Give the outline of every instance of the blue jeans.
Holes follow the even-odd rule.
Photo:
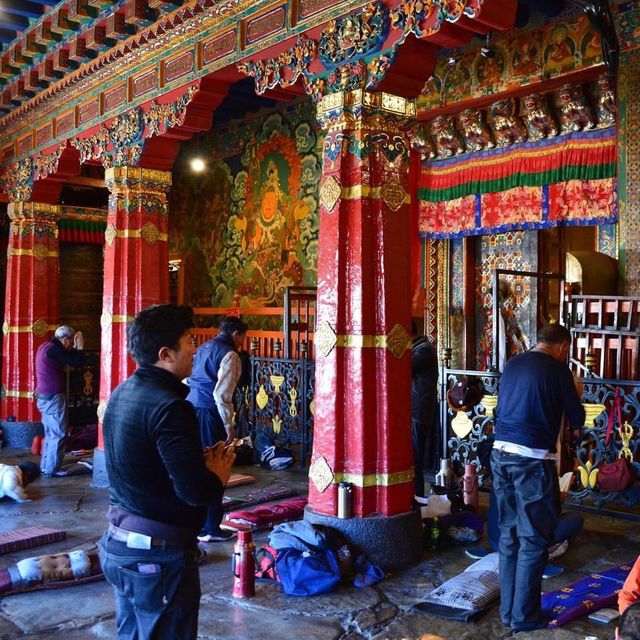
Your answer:
[[[49,395],[36,395],[37,406],[42,415],[42,422],[44,430],[44,441],[40,466],[42,474],[51,475],[59,470],[64,458],[64,443],[68,429],[68,412],[64,393]]]
[[[559,514],[559,491],[555,463],[551,460],[539,460],[508,453],[494,449],[491,455],[491,463],[500,531],[499,544],[499,573],[501,597],[500,614],[503,623],[518,632],[545,626],[541,618],[541,584],[543,571],[548,559],[548,547],[552,544]]]
[[[216,408],[202,408],[196,407],[196,413],[200,428],[200,435],[203,447],[211,446],[220,441],[226,441],[227,435],[223,422]],[[223,518],[222,502],[214,504],[209,504],[207,511],[207,518],[203,529],[203,533],[211,534],[218,531]]]
[[[99,544],[101,566],[108,582],[113,586],[116,599],[116,623],[119,640],[195,640],[197,636],[199,605],[201,592],[198,564],[198,550],[196,544],[185,546],[152,547],[148,550],[129,548],[126,543],[111,538],[107,532],[102,537]],[[139,565],[156,565],[157,572],[147,573],[139,571]]]

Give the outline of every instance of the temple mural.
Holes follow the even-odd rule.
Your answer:
[[[318,186],[322,170],[321,144],[310,102],[301,102],[281,111],[260,114],[217,128],[186,145],[177,163],[171,197],[171,254],[182,256],[186,270],[185,301],[197,306],[228,307],[234,305],[245,307],[282,306],[285,288],[289,286],[315,285],[318,229]],[[193,174],[187,160],[197,152],[206,158],[207,168],[202,174]]]

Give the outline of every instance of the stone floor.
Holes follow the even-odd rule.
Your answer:
[[[200,640],[265,640],[296,637],[302,640],[386,640],[415,639],[428,632],[440,635],[448,640],[498,640],[508,631],[499,621],[496,604],[477,624],[455,623],[413,612],[410,608],[436,585],[466,568],[472,561],[466,558],[461,547],[450,547],[441,552],[428,554],[420,565],[399,575],[390,576],[376,587],[360,589],[345,586],[331,594],[309,598],[286,597],[272,584],[258,583],[255,598],[238,601],[231,596],[230,558],[233,542],[207,545],[209,553],[201,568],[202,592],[199,633]],[[114,602],[110,587],[103,581],[69,588],[12,595],[0,599],[0,639],[25,639],[50,640],[64,636],[68,640],[86,640],[115,637]],[[0,532],[40,523],[67,531],[67,541],[0,556],[0,568],[4,568],[23,558],[93,545],[104,529],[108,491],[91,487],[91,475],[64,478],[39,479],[28,488],[33,502],[17,504],[7,499],[0,500]],[[587,515],[585,530],[557,562],[566,569],[564,574],[545,582],[544,589],[557,589],[593,570],[602,570],[633,559],[640,553],[640,528],[637,523],[600,516]],[[587,636],[594,636],[599,640],[611,640],[614,635],[614,626],[591,623],[585,618],[559,629],[517,634],[520,640],[582,640]],[[306,477],[298,472],[266,472],[258,468],[240,467],[238,471],[257,475],[259,486],[285,482],[306,489]],[[0,462],[9,463],[32,458],[29,453],[14,449],[2,449],[0,453]],[[256,535],[258,547],[267,540],[267,533]],[[240,487],[228,493],[245,491],[248,487]]]

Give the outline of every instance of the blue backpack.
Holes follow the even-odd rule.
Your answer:
[[[340,568],[336,554],[333,550],[328,549],[312,551],[303,551],[292,548],[280,549],[276,559],[276,571],[284,593],[296,596],[309,596],[330,592],[341,580]]]

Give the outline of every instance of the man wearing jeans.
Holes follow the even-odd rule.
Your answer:
[[[116,599],[116,624],[120,640],[193,640],[197,637],[200,590],[196,536],[204,523],[208,504],[221,504],[224,486],[228,480],[235,455],[232,447],[225,449],[223,445],[203,451],[198,432],[199,427],[194,408],[186,399],[188,389],[181,381],[191,374],[195,344],[191,329],[194,325],[192,310],[188,307],[165,304],[147,308],[140,312],[127,328],[128,351],[139,366],[132,375],[115,389],[108,403],[103,422],[105,460],[110,486],[108,519],[110,524],[100,542],[100,558],[105,577],[114,588]]]
[[[576,429],[584,424],[585,414],[567,363],[571,334],[564,326],[546,325],[538,332],[538,341],[534,349],[508,360],[500,381],[498,402],[495,412],[495,440],[491,460],[500,534],[499,541],[499,568],[501,595],[500,613],[503,623],[517,632],[547,627],[547,623],[541,617],[541,582],[560,512],[559,488],[556,467],[556,447],[563,413]]]
[[[37,406],[42,415],[42,421],[45,435],[41,463],[41,472],[43,476],[53,476],[59,469],[64,457],[64,442],[68,428],[68,412],[65,395],[65,379],[64,370],[66,366],[78,368],[84,364],[84,340],[81,332],[76,332],[70,326],[62,325],[55,330],[54,337],[40,345],[36,353],[35,361]]]

